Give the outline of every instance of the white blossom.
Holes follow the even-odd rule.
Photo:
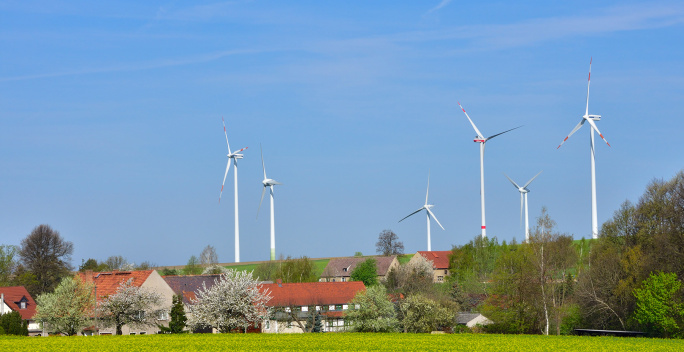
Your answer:
[[[99,303],[97,309],[99,321],[99,325],[106,327],[115,326],[117,335],[121,335],[121,326],[128,325],[132,327],[139,327],[155,325],[158,310],[152,310],[163,302],[161,295],[156,292],[140,287],[133,286],[132,279],[130,279],[121,283],[115,294],[108,296]]]
[[[237,329],[247,329],[250,325],[257,326],[270,315],[270,308],[265,305],[271,298],[268,291],[262,292],[257,280],[253,278],[251,272],[229,270],[216,279],[214,285],[208,289],[205,284],[196,293],[196,299],[192,300],[189,309],[191,314],[188,319],[188,325],[194,328],[207,327],[212,327],[224,333]]]

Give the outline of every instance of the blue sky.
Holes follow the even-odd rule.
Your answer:
[[[531,222],[545,204],[560,231],[580,238],[591,233],[588,125],[556,149],[584,113],[588,64],[593,56],[590,113],[604,116],[598,125],[612,147],[601,142],[596,145],[599,224],[607,220],[625,199],[636,201],[652,178],[669,178],[682,169],[684,92],[684,6],[681,2],[587,1],[466,2],[445,0],[401,2],[240,1],[220,2],[181,2],[3,1],[0,6],[0,232],[3,244],[18,244],[37,224],[49,224],[75,245],[73,265],[84,259],[121,255],[133,262],[150,261],[159,265],[183,264],[209,244],[216,247],[220,261],[233,262],[233,209],[232,174],[228,178],[221,205],[218,196],[227,159],[221,117],[225,118],[232,148],[249,147],[240,163],[239,183],[242,262],[269,258],[268,208],[256,219],[262,179],[258,145],[262,143],[268,175],[284,184],[276,189],[276,254],[314,257],[374,254],[377,236],[384,228],[396,231],[408,252],[427,249],[424,216],[396,221],[423,205],[428,171],[431,175],[430,203],[446,231],[432,226],[432,248],[446,250],[475,238],[480,228],[479,155],[472,128],[458,107],[459,100],[485,136],[520,125],[525,126],[487,143],[485,166],[488,235],[504,240],[521,239],[518,193],[503,176],[504,172],[520,183],[545,170],[530,187],[529,201]]]

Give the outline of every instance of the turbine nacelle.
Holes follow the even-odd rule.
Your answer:
[[[262,181],[262,185],[263,183],[264,187],[267,187],[276,185],[280,185],[282,184],[272,179],[265,179]]]
[[[230,159],[243,159],[243,154],[231,153],[233,154],[227,154],[227,157]]]
[[[590,119],[594,121],[600,121],[601,119],[601,115],[584,115],[583,118],[588,120]]]

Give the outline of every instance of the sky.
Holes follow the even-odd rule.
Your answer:
[[[589,113],[603,115],[597,125],[612,147],[596,139],[596,169],[599,225],[608,220],[625,200],[636,202],[652,179],[671,179],[683,167],[684,55],[684,4],[676,1],[525,1],[519,2],[473,1],[193,1],[0,1],[0,243],[18,245],[37,225],[48,224],[74,245],[72,264],[119,255],[134,263],[147,261],[160,266],[184,264],[208,245],[215,246],[220,262],[234,261],[233,171],[228,175],[221,204],[218,199],[227,161],[222,117],[233,149],[248,147],[239,163],[241,261],[267,260],[270,254],[268,197],[256,218],[263,178],[260,155],[261,144],[268,177],[283,183],[275,188],[276,253],[285,257],[323,257],[374,254],[379,232],[393,229],[409,253],[427,249],[425,215],[398,220],[423,206],[429,173],[432,210],[446,230],[432,224],[432,250],[445,250],[467,243],[480,233],[479,149],[473,129],[456,102],[460,102],[485,136],[524,125],[487,143],[485,158],[487,234],[501,241],[522,240],[519,194],[503,174],[522,184],[543,169],[543,173],[529,186],[530,223],[545,205],[559,232],[579,238],[591,236],[591,215],[588,125],[577,132],[559,149],[555,149],[584,115],[589,61],[593,58]]]

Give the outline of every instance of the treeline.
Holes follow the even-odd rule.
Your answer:
[[[585,328],[645,331],[652,336],[679,337],[684,336],[684,293],[681,282],[684,274],[684,171],[668,181],[658,180],[651,182],[637,204],[626,201],[612,218],[603,225],[598,239],[573,241],[571,236],[557,232],[555,224],[544,208],[527,243],[498,243],[497,238],[485,239],[477,238],[465,245],[456,247],[452,250],[450,283],[467,297],[464,307],[479,311],[496,323],[485,327],[488,331],[506,333],[571,334],[575,328]]]

